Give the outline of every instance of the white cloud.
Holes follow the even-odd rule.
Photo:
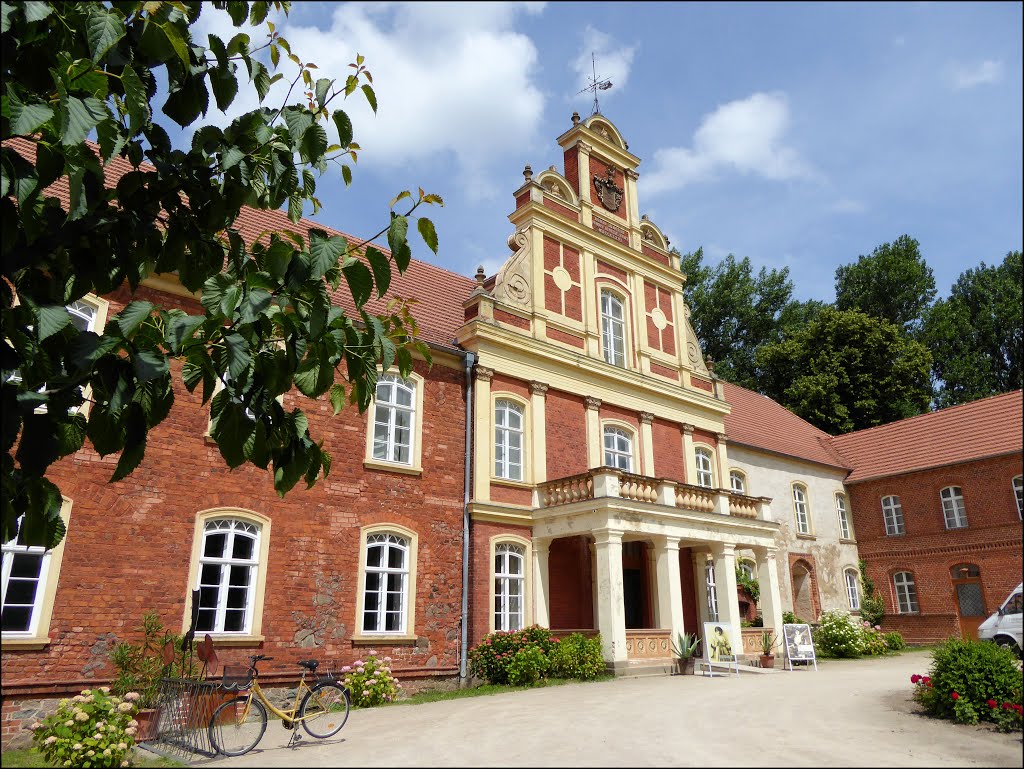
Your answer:
[[[954,65],[951,77],[951,85],[956,90],[969,89],[980,85],[997,82],[1001,78],[1002,72],[1002,64],[998,61],[987,59],[975,65]]]
[[[828,210],[835,213],[843,213],[856,214],[863,213],[868,209],[863,201],[847,198],[841,198],[828,207]]]
[[[760,176],[772,180],[814,177],[815,172],[784,140],[789,124],[789,110],[785,95],[778,93],[755,93],[746,99],[729,102],[705,117],[693,137],[692,148],[673,147],[656,150],[653,157],[653,170],[645,176],[644,191],[650,194],[681,188],[689,184],[712,179],[724,171],[732,171]]]
[[[521,15],[540,13],[544,3],[349,3],[336,6],[330,16],[324,14],[319,24],[298,25],[283,17],[274,19],[280,32],[304,61],[316,62],[320,76],[336,78],[342,85],[358,52],[372,75],[379,108],[375,116],[358,91],[347,100],[335,99],[330,108],[344,108],[354,123],[355,139],[363,148],[358,165],[396,167],[424,159],[451,163],[452,156],[463,180],[472,185],[500,147],[519,148],[531,141],[543,113],[544,97],[534,81],[538,52],[530,38],[514,29]],[[209,12],[199,19],[204,31],[217,31],[226,40],[234,33],[226,14]],[[276,83],[265,104],[280,105],[295,70],[282,65],[286,80]],[[255,107],[255,98],[243,87],[246,98],[231,106],[232,117]],[[337,135],[332,125],[327,128],[332,139]],[[215,121],[220,114],[213,109],[210,116]]]
[[[635,53],[635,47],[617,45],[610,36],[588,25],[585,29],[581,48],[577,56],[571,63],[572,70],[576,76],[576,90],[581,91],[591,85],[596,66],[597,81],[610,80],[613,87],[606,91],[598,91],[598,99],[607,100],[614,94],[623,90],[627,84]],[[577,101],[592,103],[594,94],[588,90],[581,93],[575,93],[573,99]]]

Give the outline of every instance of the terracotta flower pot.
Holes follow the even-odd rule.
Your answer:
[[[136,742],[150,741],[156,739],[158,735],[158,726],[160,710],[155,708],[146,708],[140,710],[135,714],[134,718],[138,723],[138,731],[135,737]]]
[[[694,675],[695,660],[692,656],[688,658],[676,659],[677,675]]]
[[[768,669],[774,669],[774,655],[770,655],[761,654],[759,660],[760,658],[760,667]]]

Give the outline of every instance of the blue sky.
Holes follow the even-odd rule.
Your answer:
[[[728,253],[750,257],[755,267],[790,267],[796,298],[834,300],[834,269],[905,233],[917,238],[943,296],[961,271],[1022,248],[1022,5],[1018,3],[414,3],[297,3],[278,28],[304,60],[317,62],[321,75],[344,77],[357,52],[365,56],[380,102],[377,116],[355,97],[346,102],[362,152],[349,190],[335,170],[318,182],[324,209],[315,219],[354,235],[366,236],[386,225],[389,200],[400,190],[421,188],[444,196],[446,206],[427,212],[439,230],[439,255],[414,242],[414,255],[468,276],[482,263],[490,275],[508,255],[509,215],[524,166],[562,168],[555,138],[570,127],[570,113],[591,114],[592,97],[582,94],[594,52],[599,76],[609,77],[615,86],[600,94],[602,113],[620,128],[640,164],[639,205],[682,252],[701,246],[712,264]],[[229,31],[211,9],[199,21],[204,30]],[[278,103],[283,93],[272,91],[267,102]],[[226,121],[215,109],[207,118]]]

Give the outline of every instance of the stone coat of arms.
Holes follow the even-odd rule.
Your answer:
[[[615,184],[615,172],[611,167],[607,167],[606,178],[601,178],[598,174],[594,174],[593,181],[598,197],[605,208],[610,211],[617,211],[620,207],[623,195],[623,189]]]

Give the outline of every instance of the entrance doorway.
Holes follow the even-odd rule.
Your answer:
[[[954,591],[955,603],[959,617],[961,634],[964,639],[977,639],[979,626],[989,614],[985,609],[980,574],[980,568],[973,564],[959,564],[952,567],[950,571]]]
[[[625,629],[644,629],[653,627],[653,614],[651,610],[650,589],[648,574],[647,542],[623,542],[622,549],[623,589]]]

